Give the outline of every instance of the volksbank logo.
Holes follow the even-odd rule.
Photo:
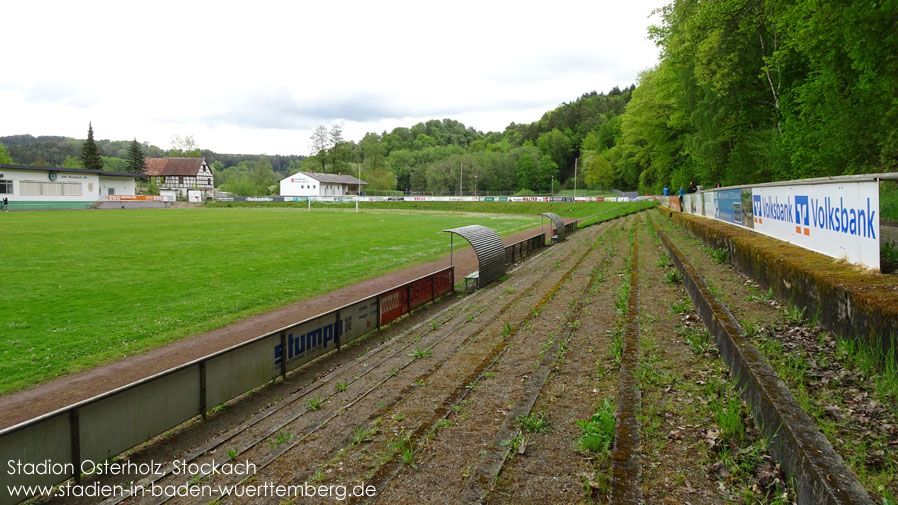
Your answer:
[[[797,234],[801,234],[803,230],[804,235],[809,236],[809,201],[808,196],[801,196],[797,195],[795,198],[795,229]]]
[[[755,222],[761,224],[763,218],[794,225],[796,234],[810,236],[812,228],[840,233],[866,238],[876,239],[875,218],[876,212],[871,205],[870,198],[866,198],[865,204],[856,208],[846,205],[843,196],[837,199],[832,197],[814,198],[807,195],[796,195],[781,202],[777,196],[762,197],[753,194],[753,207],[755,215]]]
[[[866,238],[876,239],[875,230],[875,217],[876,211],[871,208],[870,198],[866,198],[866,206],[859,208],[850,208],[845,206],[843,197],[839,197],[837,206],[835,198],[827,197],[819,199],[796,196],[796,207],[798,207],[799,198],[804,198],[805,202],[809,202],[809,210],[811,222],[815,228],[838,232]],[[808,216],[804,213],[804,221],[806,227],[808,223]]]
[[[763,212],[761,196],[759,195],[752,195],[753,205],[753,210],[754,222],[757,223],[762,224],[763,220],[762,221]]]

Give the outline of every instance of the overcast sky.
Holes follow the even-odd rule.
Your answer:
[[[309,136],[317,124],[343,124],[344,138],[359,141],[366,131],[382,132],[432,119],[452,118],[481,131],[502,131],[510,122],[527,123],[538,120],[543,113],[592,90],[603,92],[635,83],[640,72],[657,64],[658,50],[646,37],[652,11],[664,5],[664,0],[495,2],[490,0],[442,2],[410,1],[349,2],[327,1],[169,1],[55,2],[35,0],[3,4],[3,56],[0,60],[0,136],[29,133],[84,138],[91,120],[97,139],[129,140],[134,138],[168,149],[173,135],[192,135],[200,147],[224,153],[309,154]]]

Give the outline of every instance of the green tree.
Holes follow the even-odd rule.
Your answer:
[[[81,156],[82,164],[85,169],[98,170],[103,170],[104,164],[96,143],[95,144],[94,135],[92,127],[92,123],[89,123],[89,127],[87,139],[82,146]]]
[[[65,168],[83,168],[80,159],[72,156],[66,156],[63,166]]]
[[[570,158],[572,153],[572,141],[565,133],[554,127],[551,131],[541,134],[537,141],[537,145],[542,155],[547,156],[553,161],[556,169],[560,167],[567,167]],[[548,188],[548,180],[546,185]]]
[[[146,165],[146,159],[142,147],[134,138],[129,145],[126,161],[126,171],[134,173],[144,173]]]
[[[615,178],[615,173],[610,163],[600,155],[596,154],[588,159],[584,164],[584,180],[590,188],[598,188],[604,190],[609,189],[614,182]]]
[[[11,157],[5,147],[1,142],[0,144],[0,163],[5,164],[12,164],[13,162]]]

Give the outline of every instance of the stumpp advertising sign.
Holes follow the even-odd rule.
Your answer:
[[[752,199],[755,231],[837,258],[843,258],[852,263],[858,263],[870,268],[879,270],[880,264],[879,231],[879,182],[871,181],[813,185],[801,185],[752,188]]]

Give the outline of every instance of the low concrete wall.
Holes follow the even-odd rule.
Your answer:
[[[734,265],[755,280],[765,289],[771,288],[777,297],[799,307],[805,307],[808,318],[815,318],[825,327],[844,337],[862,340],[887,354],[891,351],[898,356],[898,280],[895,276],[866,271],[858,267],[728,224],[659,207],[659,211],[701,239],[710,247],[728,249]]]
[[[107,210],[112,209],[137,209],[160,208],[166,208],[171,207],[172,202],[160,201],[99,201],[92,208]]]
[[[767,361],[745,336],[742,328],[729,311],[711,291],[704,279],[662,231],[660,236],[674,263],[683,275],[685,288],[710,333],[715,339],[722,358],[736,382],[740,395],[751,408],[752,414],[764,433],[771,441],[771,450],[788,475],[796,481],[797,501],[800,505],[875,505],[872,499],[826,438],[817,428],[815,421],[802,410],[789,388],[772,369]]]

